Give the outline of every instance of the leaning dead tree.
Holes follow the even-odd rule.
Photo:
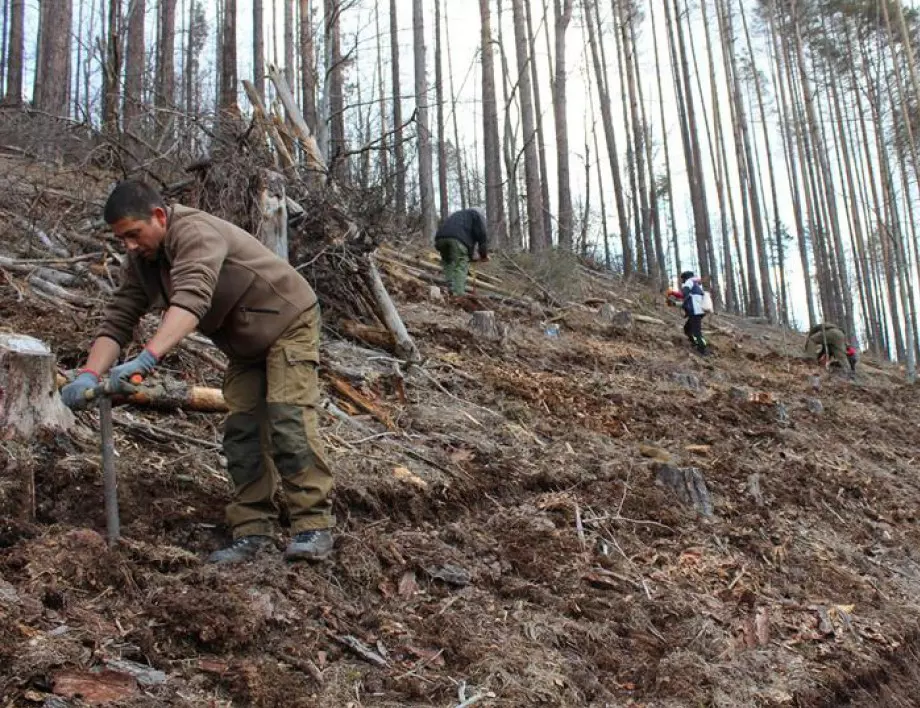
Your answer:
[[[284,109],[285,116],[269,115],[262,96],[251,82],[243,83],[254,109],[252,124],[239,141],[223,143],[211,160],[193,166],[196,179],[183,185],[182,192],[170,195],[235,222],[275,248],[287,237],[292,262],[315,284],[327,321],[356,321],[385,328],[393,337],[395,354],[412,363],[422,358],[389,294],[374,259],[378,240],[350,215],[341,186],[328,180],[329,171],[314,135],[301,112],[283,71],[272,65],[268,67],[268,76]]]

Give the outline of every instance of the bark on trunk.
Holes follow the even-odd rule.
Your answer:
[[[142,112],[144,97],[144,80],[146,72],[145,61],[145,28],[146,4],[145,0],[131,0],[128,6],[127,25],[127,36],[125,58],[125,69],[123,107],[124,126],[127,131],[137,132],[140,126],[139,122]]]
[[[530,59],[522,0],[511,0],[515,40],[518,87],[524,146],[524,162],[527,220],[527,229],[530,251],[537,252],[546,248],[543,220],[540,174],[533,103],[533,90],[528,63]]]
[[[12,0],[10,11],[8,57],[6,69],[6,87],[4,103],[8,105],[17,106],[22,103],[23,77],[24,38],[25,6],[25,0]]]
[[[494,69],[494,53],[491,32],[491,21],[489,0],[479,0],[481,24],[481,51],[484,164],[486,192],[486,208],[490,239],[500,245],[507,245],[508,239],[506,228],[501,163],[501,152],[498,125],[498,113]]]
[[[436,225],[433,190],[433,175],[431,139],[429,127],[427,66],[423,6],[422,0],[413,0],[413,34],[415,81],[415,94],[417,109],[416,121],[418,138],[419,190],[423,237],[427,243],[433,243]]]

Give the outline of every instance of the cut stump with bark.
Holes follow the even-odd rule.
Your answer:
[[[62,433],[74,425],[74,416],[59,397],[55,380],[55,359],[50,349],[41,341],[29,336],[17,334],[0,334],[0,439],[6,442],[0,456],[0,514],[14,514],[26,520],[34,519],[35,502],[34,455],[36,447],[31,443],[39,433]]]
[[[474,311],[472,315],[469,325],[471,332],[480,338],[490,340],[496,340],[501,339],[502,335],[496,320],[494,311]]]
[[[700,470],[694,467],[686,468],[680,468],[666,464],[661,464],[656,467],[656,481],[672,490],[683,503],[693,506],[703,516],[709,517],[713,516],[713,503],[704,478]]]
[[[61,400],[57,393],[55,359],[49,347],[39,340],[29,336],[16,334],[0,334],[0,438],[7,440],[13,439],[30,440],[39,430],[66,431],[74,424],[74,416]]]

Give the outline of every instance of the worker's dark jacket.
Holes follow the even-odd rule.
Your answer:
[[[465,209],[453,213],[441,224],[436,233],[435,239],[451,238],[461,242],[467,247],[471,259],[472,259],[474,246],[478,244],[479,258],[487,257],[487,226],[481,214],[473,209]]]
[[[104,312],[104,320],[96,334],[114,339],[123,347],[131,340],[134,328],[143,314],[152,308],[181,307],[199,318],[199,330],[212,339],[217,347],[234,360],[255,361],[265,357],[267,350],[299,315],[316,304],[316,297],[311,287],[297,271],[241,228],[207,213],[178,205],[170,209],[166,234],[157,261],[148,261],[138,254],[128,254],[122,268],[121,284]]]

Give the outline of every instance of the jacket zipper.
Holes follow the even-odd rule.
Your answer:
[[[239,308],[240,312],[246,313],[267,314],[273,314],[275,315],[280,314],[280,310],[268,308],[263,308],[249,307],[243,306]]]

